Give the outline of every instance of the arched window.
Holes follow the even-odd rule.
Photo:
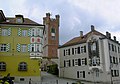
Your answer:
[[[4,62],[0,62],[0,71],[5,71],[6,69],[6,63]]]
[[[18,70],[21,71],[27,71],[27,63],[25,62],[20,62],[19,65]]]

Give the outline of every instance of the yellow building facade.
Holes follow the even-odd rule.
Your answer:
[[[42,56],[42,48],[43,40],[42,42],[43,37],[43,33],[44,25],[39,24],[27,18],[25,18],[21,15],[16,15],[15,18],[6,18],[3,13],[1,9],[0,12],[0,77],[4,77],[5,76],[9,73],[10,73],[10,76],[13,77],[15,82],[23,82],[23,84],[28,83],[30,79],[35,83],[38,84],[40,83],[40,60]]]

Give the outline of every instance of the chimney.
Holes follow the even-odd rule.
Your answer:
[[[115,42],[116,40],[116,36],[113,36],[114,40]]]
[[[108,32],[106,32],[106,37],[110,39],[111,39],[111,34]]]
[[[109,39],[111,39],[111,33],[109,33]]]
[[[80,35],[82,38],[83,34],[83,31],[80,31]]]
[[[91,25],[91,31],[94,31],[94,25]]]

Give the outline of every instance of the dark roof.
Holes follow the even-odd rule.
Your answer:
[[[24,18],[24,22],[22,23],[16,23],[16,18],[5,18],[7,19],[1,22],[0,23],[0,24],[4,24],[15,25],[28,25],[39,26],[43,26],[45,25],[39,24],[27,18]]]
[[[85,43],[90,35],[99,35],[105,37],[107,37],[105,35],[95,30],[91,31],[86,34],[82,36],[76,37],[67,42],[58,48],[61,48],[69,46],[76,45],[81,43]]]

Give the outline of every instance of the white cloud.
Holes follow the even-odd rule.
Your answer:
[[[110,32],[114,34],[114,32],[116,33],[115,35],[119,33],[120,30],[117,28],[120,28],[120,24],[119,26],[120,20],[120,9],[119,11],[120,5],[120,0],[73,0],[43,0],[45,1],[39,0],[17,0],[19,1],[11,0],[6,0],[6,4],[5,2],[2,2],[0,3],[1,7],[0,9],[4,9],[2,10],[5,11],[5,15],[14,17],[14,15],[19,14],[23,14],[24,16],[29,18],[41,24],[42,24],[42,20],[45,15],[45,13],[49,12],[53,15],[50,17],[54,17],[55,14],[60,14],[60,39],[61,43],[65,43],[69,39],[71,39],[77,35],[79,35],[79,31],[81,30],[87,32],[90,30],[90,25],[92,24],[96,26],[98,31],[104,32],[109,30]],[[118,35],[116,36],[120,38],[120,37]]]

